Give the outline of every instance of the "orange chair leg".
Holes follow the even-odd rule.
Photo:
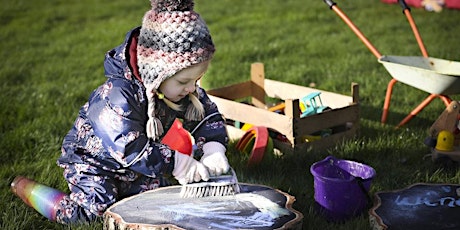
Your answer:
[[[437,97],[438,97],[442,100],[446,107],[452,102],[452,100],[449,96],[445,95],[430,94],[425,100],[421,103],[396,126],[396,128],[398,128],[404,125],[408,122],[421,111],[430,103]],[[381,120],[381,123],[386,123],[390,106],[390,104],[392,93],[393,87],[397,81],[396,79],[392,79],[388,84],[384,104]]]
[[[423,102],[418,105],[415,109],[411,111],[409,115],[408,115],[398,124],[396,128],[398,128],[402,126],[408,122],[415,116],[437,97],[440,96],[435,94],[430,94]]]
[[[412,119],[415,116],[425,107],[433,100],[437,97],[438,97],[442,100],[446,107],[452,102],[452,99],[449,97],[445,95],[430,94],[419,106],[418,106],[407,116],[400,122],[396,128],[398,128],[402,126]]]
[[[452,101],[452,100],[449,96],[445,95],[438,95],[440,98],[444,103],[446,107],[448,107]]]
[[[383,110],[381,119],[381,123],[386,123],[387,118],[389,110],[391,98],[392,90],[394,85],[397,81],[396,79],[392,79],[388,84],[386,94]]]

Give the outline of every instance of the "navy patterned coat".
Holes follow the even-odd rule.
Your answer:
[[[80,110],[73,127],[64,138],[61,157],[57,161],[58,165],[65,168],[78,166],[85,173],[105,173],[114,174],[122,181],[134,180],[135,175],[142,175],[153,178],[159,178],[171,173],[174,165],[174,151],[167,146],[146,137],[145,127],[147,120],[147,100],[144,86],[133,74],[133,67],[129,65],[130,52],[128,48],[132,40],[139,32],[139,27],[127,33],[125,40],[121,45],[107,52],[104,63],[105,73],[107,80],[91,94],[88,101]],[[228,138],[225,128],[225,123],[216,106],[208,97],[203,88],[197,87],[199,98],[205,109],[205,120],[197,127],[200,122],[196,121],[183,120],[183,127],[189,131],[197,129],[192,133],[196,144],[200,149],[205,142],[216,141],[227,147]],[[163,101],[157,98],[155,111],[163,126],[166,133],[176,118],[184,119],[184,112],[177,112],[168,107]],[[178,102],[184,106],[191,102],[187,97]]]

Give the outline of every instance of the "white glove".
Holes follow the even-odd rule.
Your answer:
[[[180,184],[184,185],[193,182],[198,182],[201,180],[205,181],[209,180],[209,174],[205,166],[200,162],[196,160],[192,157],[182,153],[175,151],[175,160],[174,169],[172,173],[175,178],[177,179]]]
[[[213,176],[218,176],[229,171],[230,166],[228,162],[228,160],[225,154],[226,150],[225,146],[218,142],[213,141],[204,144],[202,150],[203,148],[203,155],[200,160],[208,169],[210,175]]]

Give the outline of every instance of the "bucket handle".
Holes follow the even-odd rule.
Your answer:
[[[360,177],[357,177],[352,175],[347,171],[339,167],[334,163],[338,161],[338,159],[333,156],[328,156],[326,159],[329,163],[335,167],[336,167],[343,173],[348,176],[348,175],[356,181],[361,190],[365,195],[367,199],[368,206],[370,207],[372,203],[372,201],[371,197],[369,193],[364,186],[364,179]]]
[[[372,206],[372,202],[371,195],[370,197],[369,191],[365,190],[367,189],[365,188],[363,183],[364,179],[360,177],[354,177],[358,184],[358,185],[363,193],[365,194],[367,201],[368,207],[371,207]]]

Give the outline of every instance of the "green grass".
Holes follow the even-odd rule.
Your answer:
[[[196,0],[196,9],[208,23],[218,50],[203,83],[206,88],[215,88],[249,79],[250,63],[263,61],[267,78],[307,86],[313,82],[321,89],[349,95],[351,82],[360,83],[361,119],[360,137],[340,144],[328,151],[299,153],[272,160],[250,170],[244,167],[247,159],[236,152],[232,144],[229,157],[242,182],[268,185],[295,196],[294,208],[304,213],[304,229],[369,229],[368,215],[341,224],[331,224],[316,215],[313,209],[313,179],[309,171],[310,165],[330,154],[340,158],[352,159],[369,164],[377,170],[377,176],[373,182],[372,192],[400,189],[417,182],[448,183],[460,183],[460,174],[457,167],[446,167],[423,158],[430,151],[422,144],[428,129],[444,108],[440,100],[435,100],[404,128],[394,130],[394,126],[428,94],[403,84],[396,84],[387,125],[381,125],[380,120],[386,86],[391,77],[342,20],[321,1],[271,0],[224,0],[214,1]],[[79,109],[93,89],[104,81],[102,62],[106,51],[118,45],[128,30],[140,24],[142,16],[149,6],[148,1],[121,0],[81,1],[44,0],[28,1],[23,0],[9,1],[1,0],[0,21],[1,25],[0,42],[0,90],[2,94],[0,116],[0,191],[0,229],[102,229],[101,222],[83,226],[63,226],[49,222],[10,193],[9,184],[16,175],[25,175],[47,185],[68,191],[60,169],[55,162],[60,153],[60,145],[65,134],[70,129]],[[338,1],[339,6],[362,31],[383,55],[421,55],[409,25],[399,6],[382,4],[379,0]],[[412,13],[430,56],[459,62],[460,15],[458,11],[445,10],[440,14],[413,8]],[[453,99],[460,100],[459,96],[454,94]]]

